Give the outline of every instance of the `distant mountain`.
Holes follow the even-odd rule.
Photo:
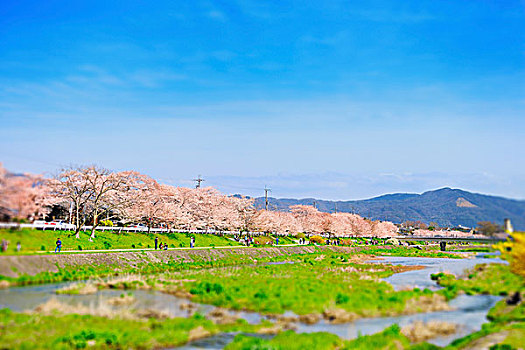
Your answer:
[[[443,188],[421,194],[411,194],[401,193],[384,195],[366,200],[346,201],[335,201],[319,200],[312,198],[298,199],[278,198],[269,198],[270,209],[288,210],[289,206],[299,204],[312,205],[315,200],[317,208],[321,211],[333,213],[337,207],[337,212],[353,212],[365,217],[377,220],[388,220],[398,224],[408,220],[413,221],[419,220],[426,223],[435,222],[442,226],[456,226],[461,225],[469,227],[475,227],[479,221],[491,221],[502,225],[505,218],[510,218],[515,230],[525,230],[525,201],[515,200],[500,197],[478,194],[458,189]],[[264,198],[255,198],[256,207],[264,207]]]

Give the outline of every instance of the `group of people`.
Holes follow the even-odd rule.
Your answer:
[[[169,244],[160,242],[160,246],[159,243],[158,237],[155,237],[155,250],[159,249],[162,250],[168,250],[168,245]]]
[[[9,245],[9,241],[2,239],[1,246],[1,251],[6,253]],[[21,251],[21,243],[19,240],[16,245],[16,249],[18,253],[19,252]]]
[[[244,238],[244,244],[247,246],[254,245],[254,240],[253,236],[246,236],[248,237]]]
[[[240,235],[234,235],[234,240],[247,246],[253,245],[254,244],[254,240],[252,236],[247,235],[243,237],[243,236],[239,234]]]
[[[160,245],[158,237],[155,237],[155,250],[159,250],[157,249],[164,250],[168,250],[168,245],[169,244],[160,242]],[[195,246],[195,237],[193,236],[191,236],[190,241],[190,248],[194,248]]]
[[[329,245],[340,245],[341,242],[339,238],[335,239],[331,239],[333,240],[328,239],[326,240],[326,244]]]

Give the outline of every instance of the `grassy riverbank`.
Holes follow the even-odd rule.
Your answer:
[[[506,296],[515,292],[525,292],[525,285],[521,277],[512,273],[508,264],[479,264],[471,270],[467,272],[465,278],[457,278],[452,275],[444,273],[432,274],[431,278],[437,281],[440,286],[444,287],[450,295],[455,295],[460,292],[464,292],[467,294],[486,294]]]
[[[453,342],[447,349],[467,349],[487,348],[501,343],[501,347],[494,347],[498,350],[520,349],[525,342],[525,305],[523,301],[515,305],[510,305],[503,299],[493,308],[489,311],[488,318],[490,322],[483,325],[481,330]],[[440,273],[432,276],[441,286],[445,287],[445,293],[452,295],[463,292],[469,294],[487,294],[507,296],[514,295],[517,291],[523,299],[525,292],[525,282],[521,277],[512,273],[508,264],[480,264],[467,273],[465,278],[457,278],[451,275]]]
[[[154,249],[154,237],[158,237],[160,243],[168,244],[169,248],[190,248],[190,236],[196,237],[195,247],[224,247],[241,245],[230,235],[200,234],[178,233],[119,232],[110,231],[97,231],[94,239],[90,239],[90,232],[80,231],[80,238],[75,238],[74,233],[70,231],[39,230],[26,228],[16,229],[9,229],[1,228],[0,233],[0,240],[4,239],[9,242],[8,250],[0,255],[39,254],[52,252],[55,248],[55,243],[58,237],[62,242],[62,254],[71,251],[110,250],[115,249]],[[277,237],[270,235],[256,237],[256,243],[260,246],[275,245]],[[348,246],[363,246],[369,241],[364,238],[342,240]],[[298,243],[296,238],[289,236],[280,236],[278,245]],[[414,244],[419,243],[426,250],[438,248],[434,246],[428,246],[422,242],[410,242]],[[393,247],[399,248],[411,255],[417,255],[417,252],[411,252],[401,247]],[[374,247],[381,247],[385,240],[377,239],[380,245]],[[17,251],[17,242],[21,243],[21,252]],[[457,248],[454,246],[449,246],[452,250]],[[490,248],[483,248],[484,251]],[[369,246],[372,250],[374,246]]]
[[[442,348],[425,342],[420,342],[410,338],[410,333],[396,325],[390,327],[379,333],[368,336],[361,336],[353,340],[345,341],[330,333],[297,334],[291,331],[281,333],[271,340],[267,340],[245,335],[239,335],[225,349],[230,350],[261,349],[339,349],[367,350],[372,349],[436,350],[439,349],[452,350],[471,349],[512,350],[522,349],[525,342],[525,301],[515,305],[509,305],[503,300],[489,311],[488,317],[489,321],[483,325],[481,330],[454,341],[449,345]],[[437,275],[441,284],[452,294],[463,292],[470,294],[487,294],[485,293],[508,295],[519,291],[523,294],[525,288],[522,278],[511,273],[508,265],[498,264],[491,265],[479,265],[470,272],[465,279],[457,279],[452,276],[441,274]]]
[[[0,240],[4,239],[10,242],[7,254],[17,254],[16,248],[17,242],[20,242],[22,248],[21,253],[31,253],[39,251],[54,251],[57,238],[61,239],[63,252],[70,250],[121,249],[128,249],[151,248],[155,247],[154,238],[159,237],[159,243],[167,243],[170,248],[190,247],[190,236],[196,236],[195,243],[197,247],[230,246],[240,245],[228,236],[220,236],[209,234],[164,233],[130,232],[97,231],[94,239],[90,242],[90,232],[80,232],[80,238],[75,238],[74,233],[70,231],[64,231],[40,230],[24,228],[20,229],[0,229]]]
[[[330,246],[296,246],[294,247],[248,248],[236,249],[203,249],[171,251],[147,251],[116,253],[96,253],[84,254],[24,256],[0,256],[0,279],[8,282],[13,285],[68,281],[110,276],[118,274],[149,274],[154,273],[250,264],[278,259],[285,260],[290,256],[326,252],[330,254],[336,252],[347,254],[363,254],[370,256],[383,255],[461,258],[456,254],[446,254],[433,250],[416,250],[411,248],[386,246],[340,247]]]
[[[305,256],[290,256],[285,264],[227,268],[202,271],[184,271],[171,275],[168,280],[188,280],[182,284],[183,290],[190,292],[194,301],[240,310],[245,309],[267,313],[282,313],[289,310],[301,315],[312,313],[332,312],[342,318],[352,319],[359,317],[399,314],[413,312],[406,305],[408,299],[423,297],[430,298],[433,292],[416,290],[395,292],[390,285],[379,280],[396,272],[402,271],[402,267],[396,266],[355,263],[349,261],[364,260],[344,254],[320,254]]]
[[[406,336],[401,333],[401,329],[397,325],[393,325],[382,332],[376,334],[365,336],[360,336],[356,339],[347,341],[341,339],[334,334],[322,332],[307,334],[298,334],[292,331],[282,332],[272,339],[267,340],[259,338],[253,336],[239,335],[235,337],[234,341],[226,346],[224,350],[250,350],[248,349],[295,350],[311,349],[322,350],[368,350],[372,349],[395,350],[430,350],[439,348],[427,343],[417,344],[412,344]]]
[[[51,315],[15,313],[3,308],[0,312],[0,347],[7,349],[80,349],[84,348],[97,349],[143,349],[162,348],[181,345],[191,340],[209,336],[222,332],[240,331],[245,332],[255,332],[265,325],[249,325],[243,319],[227,325],[218,325],[198,314],[188,318],[176,318],[160,320],[155,318],[143,319],[136,319],[112,318],[89,315],[63,315],[57,314]]]

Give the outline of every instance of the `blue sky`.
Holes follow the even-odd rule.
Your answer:
[[[261,195],[266,184],[276,197],[313,197],[331,199],[358,199],[391,192],[419,192],[444,186],[525,199],[525,1],[403,1],[201,1],[120,1],[0,1],[0,159],[9,170],[52,173],[64,165],[95,163],[114,170],[136,169],[167,183],[190,186],[191,180],[200,173],[213,185],[226,192]]]

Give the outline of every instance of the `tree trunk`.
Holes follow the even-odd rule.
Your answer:
[[[79,207],[77,202],[75,205],[76,216],[75,227],[75,238],[79,239],[80,238],[80,234],[79,213]]]
[[[96,238],[95,237],[95,230],[97,226],[98,218],[98,212],[96,209],[93,216],[93,223],[91,231],[90,239]]]

